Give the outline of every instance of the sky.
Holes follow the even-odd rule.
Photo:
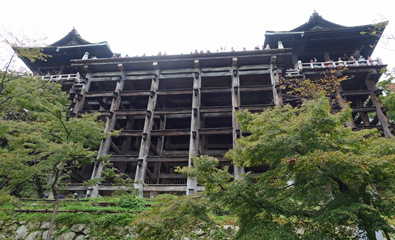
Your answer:
[[[169,55],[174,54],[186,54],[198,50],[214,52],[223,48],[229,51],[232,47],[237,51],[241,51],[244,47],[248,50],[252,50],[256,45],[263,46],[265,31],[269,30],[278,31],[287,31],[307,22],[309,18],[315,11],[325,19],[344,26],[355,26],[375,23],[385,20],[389,20],[390,24],[387,28],[385,34],[390,35],[395,32],[393,4],[393,0],[374,1],[370,0],[327,1],[281,0],[276,1],[252,0],[235,1],[231,0],[201,0],[197,1],[183,0],[109,0],[105,1],[77,0],[60,1],[56,0],[9,0],[2,3],[3,9],[0,19],[0,38],[6,38],[11,33],[22,39],[38,40],[41,44],[50,44],[62,38],[75,27],[83,39],[93,43],[107,41],[113,52],[131,56],[155,55],[160,51]],[[391,67],[395,67],[395,40],[390,40],[389,43],[380,42],[372,58],[379,57]],[[1,50],[6,54],[1,54],[0,61],[2,67],[9,58],[3,43]]]

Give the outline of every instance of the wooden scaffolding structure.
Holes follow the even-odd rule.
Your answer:
[[[323,73],[340,68],[345,69],[340,73],[351,77],[342,82],[333,94],[339,100],[333,107],[334,111],[344,107],[348,101],[353,111],[351,119],[345,124],[353,129],[378,128],[385,137],[393,137],[395,127],[390,123],[378,98],[381,93],[375,86],[381,75],[380,70],[385,66],[380,59],[359,60],[360,55],[370,56],[374,48],[362,47],[378,41],[383,30],[375,35],[360,35],[361,31],[372,29],[374,25],[346,27],[329,22],[314,12],[308,23],[286,32],[267,32],[264,45],[266,49],[250,51],[122,58],[113,54],[106,43],[91,44],[79,36],[75,29],[59,41],[44,49],[44,53],[55,55],[47,62],[28,63],[33,72],[43,75],[44,79],[61,82],[64,90],[69,92],[71,101],[69,117],[77,117],[89,112],[98,112],[106,122],[105,131],[120,130],[119,136],[103,139],[97,157],[109,156],[109,160],[118,170],[134,180],[136,188],[147,196],[154,196],[160,193],[193,194],[202,190],[196,179],[174,172],[176,166],[191,166],[193,156],[210,155],[218,158],[221,166],[232,166],[230,160],[223,157],[228,150],[236,146],[237,139],[245,135],[236,119],[236,111],[246,109],[252,112],[260,112],[265,108],[286,104],[298,105],[300,101],[290,98],[283,89],[284,84],[293,79],[320,79]],[[105,195],[120,189],[109,180],[93,187],[83,186],[83,181],[100,178],[104,167],[99,160],[95,163],[73,171],[67,190],[87,193],[92,196]],[[266,167],[247,169],[234,166],[230,170],[236,179],[241,177],[244,171],[264,172]],[[335,61],[350,54],[358,60]],[[88,58],[89,52],[95,53],[95,58]],[[313,58],[319,60],[311,62]]]

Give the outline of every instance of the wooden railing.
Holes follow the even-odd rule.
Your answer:
[[[78,73],[74,74],[70,74],[52,75],[46,75],[42,76],[42,79],[50,81],[68,82],[74,82],[78,83],[80,80],[80,74]]]
[[[339,61],[317,62],[303,63],[299,60],[298,65],[299,69],[310,69],[327,68],[348,67],[366,66],[379,65],[383,65],[382,61],[379,58],[375,60],[364,60],[344,61]]]

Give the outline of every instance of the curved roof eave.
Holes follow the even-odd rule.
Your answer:
[[[59,40],[49,45],[50,46],[57,46],[76,45],[83,45],[90,44],[92,43],[84,39],[80,36],[75,28],[73,28],[68,34]]]

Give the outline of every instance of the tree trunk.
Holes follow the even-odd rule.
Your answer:
[[[50,220],[49,228],[46,240],[52,240],[55,226],[56,215],[57,215],[59,208],[59,197],[58,184],[61,174],[62,176],[63,168],[64,164],[62,163],[54,167],[54,171],[55,175],[54,180],[51,186],[51,187],[55,202],[54,203],[54,209],[52,215],[51,222]]]
[[[387,231],[383,230],[385,236],[387,240],[391,240],[391,239]]]
[[[366,235],[369,240],[376,240],[376,236],[375,231],[369,230],[364,230],[366,231]]]

